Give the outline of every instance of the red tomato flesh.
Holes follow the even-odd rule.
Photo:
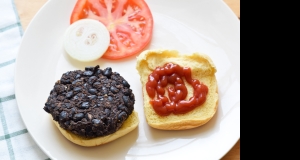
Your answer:
[[[144,0],[78,0],[73,10],[70,21],[71,24],[78,20],[86,18],[99,20],[101,22],[106,26],[110,33],[110,45],[108,49],[102,58],[109,59],[119,59],[131,56],[136,54],[142,51],[150,42],[152,37],[153,25],[153,19],[152,14],[148,6]]]

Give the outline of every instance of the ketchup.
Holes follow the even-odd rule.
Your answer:
[[[196,79],[192,79],[191,74],[191,69],[188,67],[182,67],[176,64],[171,63],[167,63],[162,67],[157,67],[148,77],[148,81],[146,84],[146,89],[149,96],[151,98],[150,103],[153,107],[156,113],[162,116],[166,116],[172,113],[177,114],[183,114],[188,112],[192,110],[205,102],[208,91],[208,87],[200,82],[200,81]],[[183,76],[188,83],[192,86],[194,90],[193,97],[189,98],[189,100],[185,100],[187,96],[188,92],[183,80]],[[167,94],[169,98],[165,97],[166,87],[168,92]],[[168,84],[172,84],[172,86],[167,87]]]

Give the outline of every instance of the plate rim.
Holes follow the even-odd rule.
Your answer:
[[[23,113],[21,111],[21,106],[19,100],[18,88],[17,79],[18,81],[17,70],[19,62],[18,58],[21,51],[21,49],[23,45],[23,41],[24,37],[27,37],[27,31],[32,25],[35,21],[36,17],[51,3],[56,0],[49,0],[45,2],[45,3],[38,11],[34,16],[30,22],[26,30],[23,35],[21,43],[18,51],[16,60],[15,65],[14,76],[15,76],[14,80],[15,90],[15,94],[16,100],[18,105],[17,105],[20,112],[21,117],[24,124],[28,130],[28,132],[32,137],[34,141],[47,156],[49,156],[49,158],[53,158],[56,159],[51,155],[47,154],[47,152],[34,137],[28,128],[26,121],[25,122]],[[223,7],[227,7],[228,10],[230,14],[234,15],[234,18],[235,16],[237,20],[239,25],[240,21],[239,20],[234,13],[224,1],[220,0],[211,0],[214,1],[221,1],[221,3],[219,3],[223,5]],[[232,146],[219,158],[221,158],[227,154],[232,148],[240,139],[240,133],[237,134],[239,135],[236,139],[230,146]],[[239,27],[241,26],[237,26]],[[240,105],[239,106],[240,108]]]

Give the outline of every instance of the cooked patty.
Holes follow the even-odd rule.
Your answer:
[[[98,65],[95,67],[86,67],[84,71],[79,70],[71,71],[64,73],[59,81],[57,81],[52,89],[43,109],[52,115],[53,119],[59,123],[61,127],[78,135],[87,138],[91,138],[108,135],[117,131],[132,112],[134,108],[135,98],[134,94],[133,94],[129,84],[119,73],[112,71],[112,68],[108,67],[102,71]]]

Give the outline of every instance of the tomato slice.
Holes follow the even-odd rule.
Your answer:
[[[86,18],[99,20],[101,22],[106,26],[110,33],[110,45],[108,49],[102,58],[109,59],[119,59],[131,56],[136,54],[142,51],[150,42],[152,37],[153,27],[153,19],[152,14],[148,6],[144,0],[78,0],[73,10],[70,20],[71,24],[78,20]]]

